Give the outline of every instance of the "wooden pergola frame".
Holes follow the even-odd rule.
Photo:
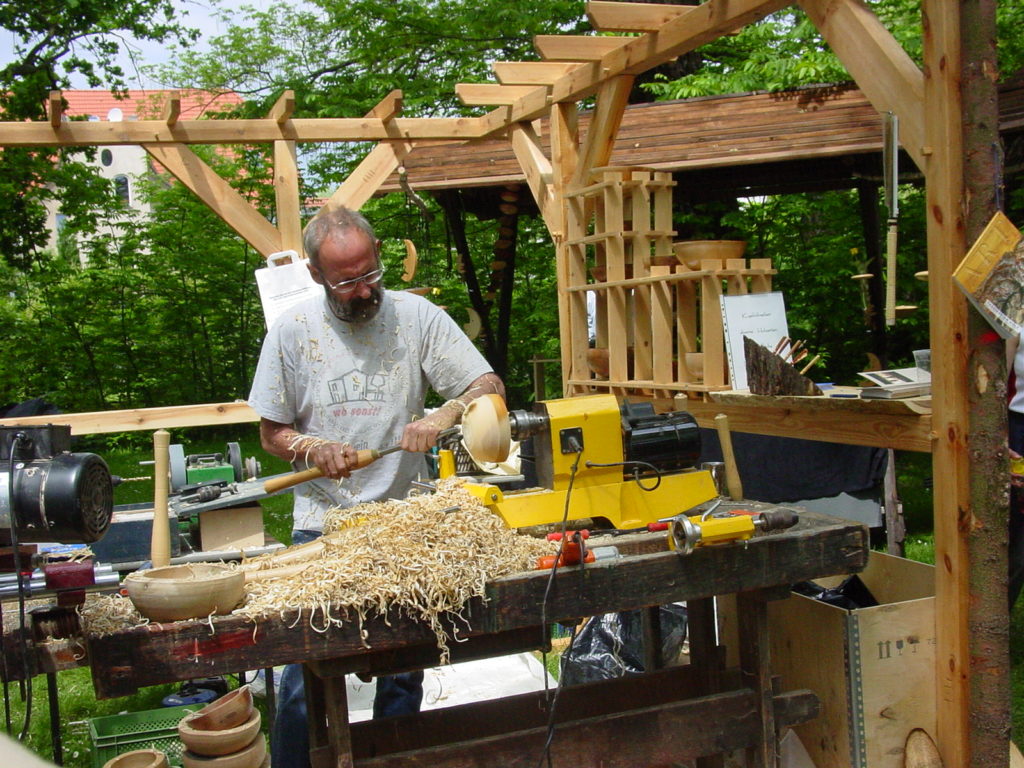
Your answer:
[[[377,141],[376,145],[327,202],[361,208],[419,140],[466,140],[507,135],[558,250],[559,286],[565,286],[566,189],[608,160],[634,76],[791,4],[785,0],[711,0],[697,7],[592,1],[588,4],[588,17],[596,30],[637,36],[541,36],[534,40],[542,61],[494,63],[495,84],[459,84],[455,90],[465,104],[494,107],[483,116],[458,118],[401,118],[401,93],[392,93],[364,118],[294,119],[294,95],[285,92],[266,118],[249,120],[179,120],[174,97],[160,119],[131,122],[68,122],[61,119],[59,92],[51,95],[50,122],[0,123],[0,146],[141,145],[261,253],[300,248],[298,173],[294,150],[298,142]],[[969,375],[968,305],[949,277],[966,250],[969,201],[965,192],[965,157],[961,74],[972,62],[962,61],[962,15],[978,12],[978,4],[922,0],[924,22],[924,67],[917,66],[863,2],[856,0],[799,0],[798,5],[809,16],[875,107],[898,115],[903,146],[926,177],[930,328],[933,363],[933,413],[901,422],[872,414],[800,415],[793,406],[730,411],[730,406],[694,403],[697,416],[706,421],[714,412],[730,412],[741,430],[927,450],[933,454],[937,577],[937,727],[934,736],[946,766],[993,765],[991,754],[1007,754],[1008,715],[1003,727],[988,730],[968,723],[971,702],[983,700],[986,681],[974,673],[970,637],[980,609],[972,603],[969,540],[990,525],[973,505],[980,473],[999,471],[999,452],[976,452],[972,470],[968,442],[973,414],[968,401],[986,392],[982,368],[974,364]],[[277,227],[269,223],[188,148],[189,144],[271,143],[274,149]],[[255,420],[255,415],[243,404],[223,404],[108,414],[78,414],[62,419],[80,433]],[[595,115],[585,138],[577,132],[577,101],[596,95]],[[536,121],[547,117],[551,143],[550,157],[542,150]],[[566,324],[568,295],[559,290],[563,340],[571,338]],[[563,348],[563,375],[568,375],[576,349]],[[990,667],[999,667],[1000,647],[990,648]],[[1003,407],[997,397],[989,397],[991,409]],[[991,540],[1005,532],[988,530]]]

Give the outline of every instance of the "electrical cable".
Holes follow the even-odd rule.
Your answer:
[[[564,552],[571,496],[583,449],[575,438],[570,438],[569,443],[576,455],[570,470],[562,519],[560,523],[561,531],[559,547],[550,570],[541,605],[541,624],[545,649],[550,641],[547,620],[547,605],[559,563]],[[538,767],[546,763],[551,768],[550,746],[553,739],[555,710],[561,685],[560,684],[552,698],[548,685],[547,664],[547,651],[542,654],[545,668],[544,683],[545,701],[548,707],[547,735],[544,748],[538,761]],[[570,641],[563,654],[571,650],[576,634],[576,625],[570,635]]]
[[[661,484],[662,472],[657,466],[648,462],[639,460],[630,460],[630,461],[606,463],[598,463],[589,461],[584,465],[588,468],[597,467],[613,467],[620,466],[626,469],[633,466],[633,478],[640,490],[652,492],[658,488]],[[641,466],[645,467],[654,472],[656,481],[653,486],[647,487],[642,484],[639,469]]]

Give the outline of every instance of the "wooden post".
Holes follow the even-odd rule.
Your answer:
[[[169,466],[169,432],[161,429],[154,432],[153,442],[154,446],[154,503],[151,536],[151,562],[153,568],[167,567],[170,563],[170,534],[168,504]]]
[[[963,166],[960,88],[960,25],[958,4],[935,0],[923,0],[922,9],[924,15],[925,127],[924,167],[927,182],[926,195],[930,325],[932,366],[934,513],[937,618],[936,623],[936,738],[945,766],[973,766],[969,737],[969,587],[970,563],[966,543],[975,524],[970,506],[969,483],[966,301],[949,277],[965,253]]]
[[[970,501],[974,520],[967,543],[969,558],[969,637],[970,681],[968,705],[971,766],[1006,765],[1010,725],[1009,624],[1006,595],[993,585],[1004,583],[1007,577],[1006,549],[1007,515],[1006,493],[1008,480],[1006,448],[1007,422],[1004,345],[979,341],[991,329],[978,313],[968,308],[969,449]],[[967,244],[974,242],[997,209],[1003,170],[999,147],[997,94],[995,84],[995,0],[965,0],[957,5],[960,15],[960,47],[963,52],[959,74],[961,96]]]

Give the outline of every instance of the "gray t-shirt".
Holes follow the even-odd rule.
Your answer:
[[[411,293],[384,291],[379,315],[367,323],[348,323],[335,318],[322,295],[302,302],[284,313],[266,335],[248,403],[262,418],[293,425],[300,433],[348,443],[357,449],[384,449],[400,442],[405,424],[422,417],[428,386],[448,400],[462,394],[475,379],[493,369],[448,314],[429,301]],[[332,506],[348,507],[361,502],[403,497],[424,465],[422,454],[399,451],[383,457],[342,481],[319,479],[296,487],[293,520],[295,529],[322,530],[325,510]],[[300,454],[292,464],[298,470],[309,466]]]

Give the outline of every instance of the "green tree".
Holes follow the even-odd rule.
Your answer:
[[[12,61],[0,69],[0,120],[46,120],[49,91],[71,88],[73,75],[81,76],[90,88],[105,86],[116,92],[126,88],[125,73],[116,61],[119,51],[133,52],[125,38],[158,41],[195,39],[197,31],[184,29],[175,17],[176,9],[172,0],[11,0],[0,4],[0,28],[10,33],[14,41]],[[7,148],[0,155],[0,255],[10,264],[24,268],[40,257],[47,244],[46,207],[49,200],[57,200],[65,217],[92,217],[91,210],[104,201],[106,182],[80,162],[91,155],[91,150]]]

